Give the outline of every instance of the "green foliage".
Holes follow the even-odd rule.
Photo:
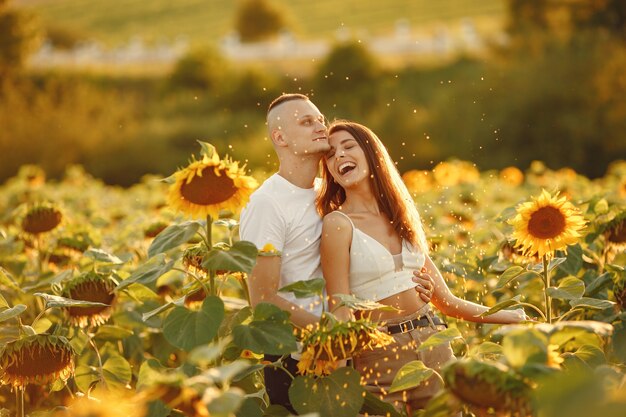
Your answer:
[[[29,54],[35,50],[39,43],[40,39],[40,30],[39,23],[34,14],[20,10],[8,8],[5,4],[0,4],[0,77],[5,77],[9,74],[15,72],[21,68],[25,62]]]
[[[204,1],[182,0],[175,2],[168,0],[153,0],[148,3],[123,0],[93,0],[86,4],[83,0],[57,0],[53,1],[30,1],[24,5],[39,13],[45,24],[54,24],[65,27],[78,27],[92,38],[111,46],[125,43],[139,32],[147,42],[172,41],[182,35],[193,45],[205,43],[207,39],[218,39],[233,30],[238,2],[231,0],[211,0],[210,4]],[[298,33],[308,38],[332,38],[340,26],[355,30],[364,29],[373,33],[389,33],[400,16],[409,20],[416,25],[455,21],[468,17],[500,19],[506,13],[506,3],[501,0],[485,0],[468,6],[467,0],[441,0],[435,3],[430,0],[389,0],[382,4],[376,1],[350,0],[318,0],[312,8],[310,2],[302,1],[289,2],[272,0],[284,8],[288,5],[291,18],[297,25]]]
[[[253,42],[265,40],[276,36],[287,27],[287,21],[285,11],[271,0],[239,0],[239,4],[236,11],[235,22],[235,29],[239,35],[242,42]]]
[[[311,376],[299,376],[295,378],[289,390],[289,398],[295,409],[301,414],[316,412],[323,416],[351,417],[357,415],[363,404],[364,400],[363,393],[364,389],[360,384],[360,375],[356,370],[346,367],[335,370],[330,376],[317,379]]]
[[[376,59],[361,42],[349,42],[335,46],[317,68],[314,78],[316,96],[315,100],[323,108],[334,108],[334,112],[342,115],[346,118],[354,117],[358,114],[365,115],[376,107],[381,97],[380,85],[379,81],[382,74],[380,66]]]
[[[206,90],[214,92],[220,88],[227,77],[229,71],[227,62],[216,49],[210,48],[203,48],[189,51],[186,55],[179,59],[174,68],[170,78],[173,89],[179,87],[193,89]]]

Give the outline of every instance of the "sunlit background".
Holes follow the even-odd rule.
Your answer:
[[[211,142],[220,152],[246,162],[249,169],[261,177],[277,167],[265,130],[264,117],[268,103],[283,91],[308,94],[329,119],[350,118],[370,126],[386,143],[401,172],[413,169],[430,169],[442,161],[456,159],[472,162],[480,171],[515,166],[525,171],[538,159],[552,169],[568,167],[591,178],[602,176],[613,161],[626,158],[626,2],[622,0],[400,0],[375,1],[295,0],[0,0],[0,183],[15,175],[23,164],[38,164],[52,178],[62,176],[68,167],[79,163],[91,174],[111,184],[132,185],[147,174],[166,175],[185,163],[198,148],[197,140]]]

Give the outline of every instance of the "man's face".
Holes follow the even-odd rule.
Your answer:
[[[294,155],[318,155],[327,152],[329,148],[325,118],[313,103],[307,100],[293,100],[282,104],[271,112],[268,122],[270,123],[270,132],[273,134],[279,134],[284,142],[285,146],[289,148]]]

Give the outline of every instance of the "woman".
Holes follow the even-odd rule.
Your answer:
[[[431,302],[444,314],[476,322],[505,323],[519,322],[526,318],[522,309],[512,311],[504,310],[483,318],[478,316],[488,308],[460,299],[451,293],[441,274],[428,255],[428,247],[419,215],[410,196],[384,146],[375,134],[365,126],[350,121],[335,121],[329,128],[329,141],[331,149],[324,158],[322,170],[323,180],[316,203],[318,211],[324,216],[321,245],[321,259],[331,311],[338,301],[335,294],[349,294],[395,307],[397,311],[376,311],[370,318],[380,321],[396,341],[392,345],[364,352],[353,358],[354,367],[364,376],[367,389],[399,408],[407,407],[409,411],[424,407],[427,401],[441,388],[439,380],[434,376],[416,389],[389,394],[388,390],[398,369],[411,360],[421,360],[429,367],[437,370],[454,355],[448,344],[417,354],[416,349],[428,337],[445,328],[444,322],[433,314],[430,305],[417,296],[411,270],[422,270],[423,278],[432,277],[430,288],[426,288],[432,297]],[[349,320],[352,313],[345,307],[334,312],[341,320]]]

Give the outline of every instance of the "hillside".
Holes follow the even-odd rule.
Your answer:
[[[148,42],[172,42],[180,36],[193,43],[214,42],[232,31],[235,10],[237,2],[232,0],[178,0],[174,2],[167,0],[14,0],[12,4],[31,9],[40,16],[45,25],[72,31],[111,46],[127,42],[131,38],[139,36]],[[391,33],[399,19],[405,19],[412,30],[439,24],[451,24],[468,17],[480,22],[487,20],[501,20],[505,13],[506,0],[483,0],[479,1],[457,0],[388,0],[384,1],[342,0],[320,0],[313,2],[306,0],[273,0],[284,6],[292,22],[291,29],[300,39],[332,38],[340,28],[346,28],[357,35],[364,34],[376,35]]]

